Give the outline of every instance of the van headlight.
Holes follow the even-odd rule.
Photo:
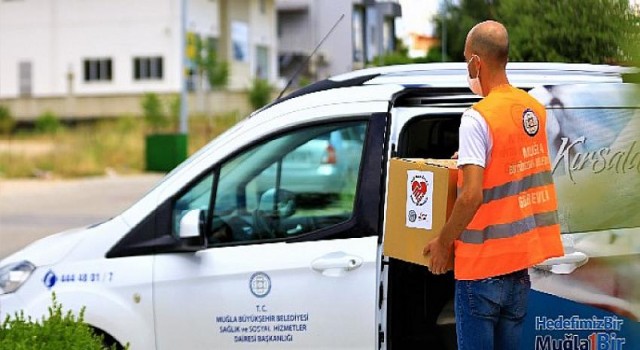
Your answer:
[[[35,269],[34,265],[28,261],[20,261],[22,262],[11,263],[0,268],[0,295],[7,294],[14,292],[22,286],[28,279]]]

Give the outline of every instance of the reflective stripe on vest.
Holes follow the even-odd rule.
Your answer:
[[[559,236],[559,224],[540,228],[521,234],[509,239],[495,239],[489,240],[482,244],[470,244],[457,240],[455,244],[455,278],[461,280],[474,280],[501,275],[529,267],[533,264],[538,263],[548,258],[563,255],[563,248]],[[483,255],[491,258],[482,258]],[[461,269],[460,267],[471,267]]]
[[[544,171],[546,172],[532,174],[527,176],[522,179],[514,181],[488,189],[483,190],[483,203],[487,203],[491,201],[518,194],[532,188],[546,185],[553,184],[553,179],[550,171]]]
[[[493,144],[490,157],[484,171],[483,186],[483,201],[474,217],[455,243],[455,278],[460,279],[480,279],[505,274],[532,266],[548,258],[563,255],[557,211],[556,195],[549,160],[545,128],[546,118],[544,107],[524,91],[508,86],[502,86],[495,89],[483,100],[472,107],[487,121]],[[531,129],[531,124],[524,124],[523,118],[532,118],[537,118],[538,130]],[[459,190],[464,181],[459,175]]]
[[[460,238],[463,243],[480,244],[489,239],[494,239],[511,237],[528,232],[538,227],[544,227],[559,224],[557,211],[550,212],[532,215],[520,220],[511,223],[491,225],[483,230],[464,230]]]

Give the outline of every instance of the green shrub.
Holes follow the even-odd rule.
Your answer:
[[[95,334],[92,328],[84,322],[84,307],[76,318],[70,311],[63,313],[61,305],[53,293],[52,304],[48,309],[48,315],[40,321],[25,317],[23,312],[16,313],[13,318],[8,316],[0,325],[0,350],[25,350],[29,349],[50,350],[57,350],[61,349],[70,350],[105,350],[102,337]],[[115,344],[110,349],[116,349]]]
[[[10,134],[13,129],[15,125],[15,120],[14,120],[10,110],[8,107],[0,105],[0,135],[6,135]]]
[[[169,126],[171,122],[164,111],[163,105],[158,95],[154,93],[146,93],[141,101],[141,105],[145,122],[150,126],[153,132],[158,132],[165,128]]]
[[[228,83],[230,72],[229,65],[227,61],[216,61],[215,65],[213,65],[207,72],[207,76],[210,86],[214,88],[221,88],[225,87]]]
[[[54,134],[58,132],[62,129],[62,125],[58,117],[54,112],[50,111],[46,111],[36,118],[35,127],[38,132],[48,134]]]
[[[249,101],[252,107],[256,110],[264,106],[270,102],[271,98],[272,89],[270,85],[267,80],[257,78],[253,80],[252,84],[248,92]]]
[[[168,107],[170,114],[170,122],[172,125],[174,130],[177,130],[180,122],[181,106],[181,95],[177,94],[178,95],[174,95],[168,103]]]

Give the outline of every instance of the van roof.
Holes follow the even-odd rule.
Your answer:
[[[252,114],[255,114],[287,100],[309,94],[342,88],[376,85],[391,85],[400,86],[408,89],[421,88],[456,91],[460,93],[469,94],[468,88],[466,63],[461,62],[453,63],[434,63],[399,65],[363,69],[335,76],[315,83],[297,90],[277,100]],[[507,73],[510,81],[513,85],[527,90],[537,86],[565,84],[596,83],[619,83],[623,81],[622,75],[637,73],[637,68],[603,65],[564,63],[532,63],[515,62],[507,64]]]
[[[567,63],[532,63],[515,62],[507,64],[507,73],[510,80],[513,84],[523,87],[563,83],[598,82],[621,82],[623,74],[633,73],[637,69],[617,66]],[[361,77],[372,77],[364,82],[364,84],[395,84],[413,86],[417,84],[426,87],[461,87],[467,84],[466,77],[467,71],[466,64],[462,62],[456,63],[437,63],[402,65],[370,68],[339,75],[329,79],[338,82],[346,81]]]

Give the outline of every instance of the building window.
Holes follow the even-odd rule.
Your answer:
[[[217,52],[218,50],[219,41],[217,37],[214,37],[211,36],[207,37],[207,43],[208,49],[214,52]]]
[[[88,82],[95,81],[112,81],[112,58],[98,58],[96,59],[84,59],[84,81]]]
[[[363,62],[364,60],[365,53],[364,51],[365,47],[364,43],[365,39],[365,34],[364,9],[358,6],[354,6],[352,16],[352,36],[353,48],[353,62]]]
[[[385,17],[383,24],[383,34],[382,32],[383,40],[383,49],[384,53],[392,52],[395,48],[395,44],[394,39],[395,39],[394,32],[395,31],[394,18],[390,17]]]
[[[256,46],[256,77],[261,79],[268,80],[269,76],[269,63],[268,48],[263,46]]]
[[[159,56],[155,57],[134,57],[134,80],[161,80],[163,77],[163,61],[162,57]]]
[[[266,14],[266,0],[259,0],[259,6],[261,14]]]
[[[22,61],[24,62],[19,62],[18,66],[19,76],[19,95],[23,97],[27,97],[31,96],[32,92],[32,62]]]

